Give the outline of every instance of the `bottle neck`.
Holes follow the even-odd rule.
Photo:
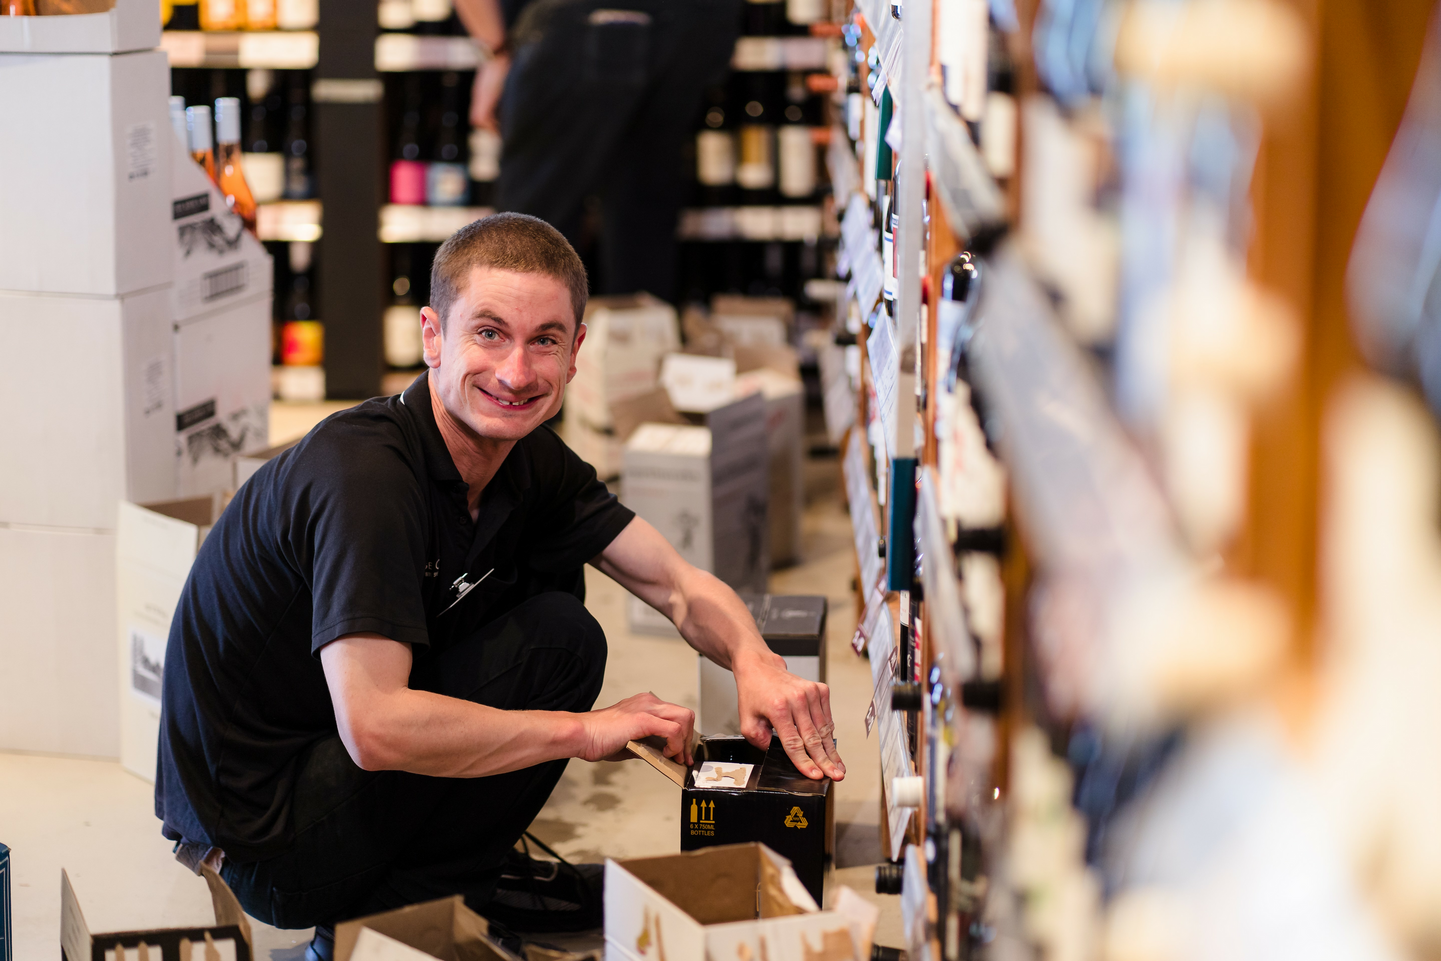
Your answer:
[[[215,162],[222,166],[238,166],[240,162],[241,146],[239,142],[222,142],[217,143],[215,150]]]

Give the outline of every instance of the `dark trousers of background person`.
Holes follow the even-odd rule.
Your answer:
[[[491,897],[503,860],[542,807],[566,768],[564,759],[501,775],[481,778],[436,778],[400,772],[365,772],[355,765],[338,736],[319,741],[303,760],[293,800],[294,843],[286,853],[263,862],[225,863],[221,873],[249,914],[279,928],[306,928],[456,894],[478,909]],[[536,596],[434,658],[417,664],[410,685],[506,710],[589,711],[603,681],[607,645],[601,627],[572,594],[552,592]]]
[[[525,8],[511,33],[512,63],[499,106],[503,148],[496,209],[534,215],[549,222],[579,247],[584,200],[593,195],[600,199],[602,225],[599,240],[600,293],[649,292],[667,300],[676,297],[677,222],[684,191],[682,147],[693,134],[705,88],[724,78],[738,32],[740,0],[537,0]]]

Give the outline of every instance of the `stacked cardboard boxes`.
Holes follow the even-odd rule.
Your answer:
[[[176,176],[192,165],[176,143],[168,119],[169,70],[153,5],[140,0],[120,0],[106,13],[0,19],[0,86],[25,95],[0,98],[0,355],[9,361],[0,397],[10,414],[0,425],[0,443],[10,454],[0,478],[0,671],[7,683],[0,705],[0,748],[112,757],[119,754],[116,642],[116,533],[120,503],[171,500],[185,483],[193,490],[211,485],[204,471],[187,476],[178,454],[186,439],[177,420],[177,394],[184,394],[194,409],[213,395],[217,415],[231,402],[203,385],[220,370],[248,369],[248,355],[232,338],[201,362],[197,338],[179,334],[176,320],[200,322],[235,288],[234,274],[195,279],[204,289],[184,312],[174,249]],[[269,295],[268,257],[248,235],[235,244],[253,275],[252,302]],[[199,410],[190,410],[185,429],[204,428]],[[261,348],[269,320],[260,316]]]
[[[713,574],[738,591],[764,593],[769,568],[768,487],[764,400],[760,394],[750,394],[705,414],[706,426],[643,424],[632,436],[624,451],[621,501],[656,527],[687,561]],[[671,635],[676,631],[669,621],[638,599],[630,599],[630,622],[633,630]]]
[[[631,296],[591,298],[585,313],[586,335],[578,356],[576,374],[567,388],[563,419],[563,436],[569,446],[594,467],[604,480],[620,474],[622,448],[629,434],[622,433],[640,422],[626,410],[657,390],[662,356],[679,348],[679,323],[673,307],[645,293]]]

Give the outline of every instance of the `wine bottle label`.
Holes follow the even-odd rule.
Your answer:
[[[237,4],[236,0],[201,0],[200,9],[202,28],[208,30],[226,30],[235,29],[239,26]]]
[[[736,170],[736,181],[744,188],[754,190],[770,189],[775,183],[773,131],[769,126],[750,125],[740,128],[740,162]]]
[[[779,145],[779,183],[781,195],[797,198],[810,196],[815,192],[817,184],[816,150],[809,127],[796,125],[783,127],[778,131]]]
[[[466,166],[458,163],[442,162],[433,162],[428,165],[426,180],[426,202],[433,206],[463,206],[468,198],[469,180]]]
[[[254,30],[275,29],[277,15],[276,0],[246,0],[246,19],[248,29]]]
[[[499,176],[502,141],[499,135],[493,131],[480,127],[473,127],[469,135],[469,175],[472,180],[484,183],[496,180]]]
[[[318,0],[277,0],[277,26],[284,30],[305,30],[314,29],[318,22]]]
[[[377,11],[378,19],[378,24],[382,29],[391,30],[407,30],[413,27],[416,19],[413,5],[411,0],[380,0]]]
[[[896,277],[894,267],[894,240],[892,232],[888,228],[882,235],[882,260],[885,270],[885,278],[883,288],[883,295],[893,299],[896,294]]]
[[[451,0],[413,0],[413,6],[415,20],[425,22],[436,22],[448,19],[452,11]]]
[[[786,0],[786,13],[788,21],[794,24],[803,25],[814,23],[819,21],[825,17],[825,0]]]
[[[390,200],[391,204],[422,205],[426,203],[427,176],[425,163],[419,161],[397,160],[391,163],[390,176]]]
[[[696,141],[697,161],[697,180],[705,186],[725,186],[736,182],[736,172],[735,140],[730,132],[716,130],[703,130],[698,133]]]
[[[418,366],[423,358],[423,344],[419,308],[414,306],[397,304],[387,308],[383,316],[384,346],[384,355],[386,363],[393,367],[406,368]]]

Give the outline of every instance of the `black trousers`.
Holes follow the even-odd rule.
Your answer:
[[[564,759],[501,775],[471,779],[430,777],[400,772],[365,772],[355,765],[337,735],[318,742],[306,756],[291,805],[295,839],[289,851],[269,860],[247,863],[226,862],[221,873],[249,914],[278,928],[305,928],[456,894],[478,909],[491,897],[504,858],[543,806],[565,769]],[[602,629],[577,598],[567,593],[545,593],[524,602],[465,641],[428,660],[418,659],[410,685],[506,710],[590,711],[605,675],[606,643]]]
[[[685,186],[681,148],[693,134],[705,88],[725,75],[738,31],[740,0],[536,0],[525,8],[512,33],[513,59],[500,103],[503,148],[496,207],[541,217],[561,231],[574,246],[580,243],[585,198],[597,195],[601,205],[600,252],[601,293],[648,292],[673,301],[676,287],[676,227]]]

